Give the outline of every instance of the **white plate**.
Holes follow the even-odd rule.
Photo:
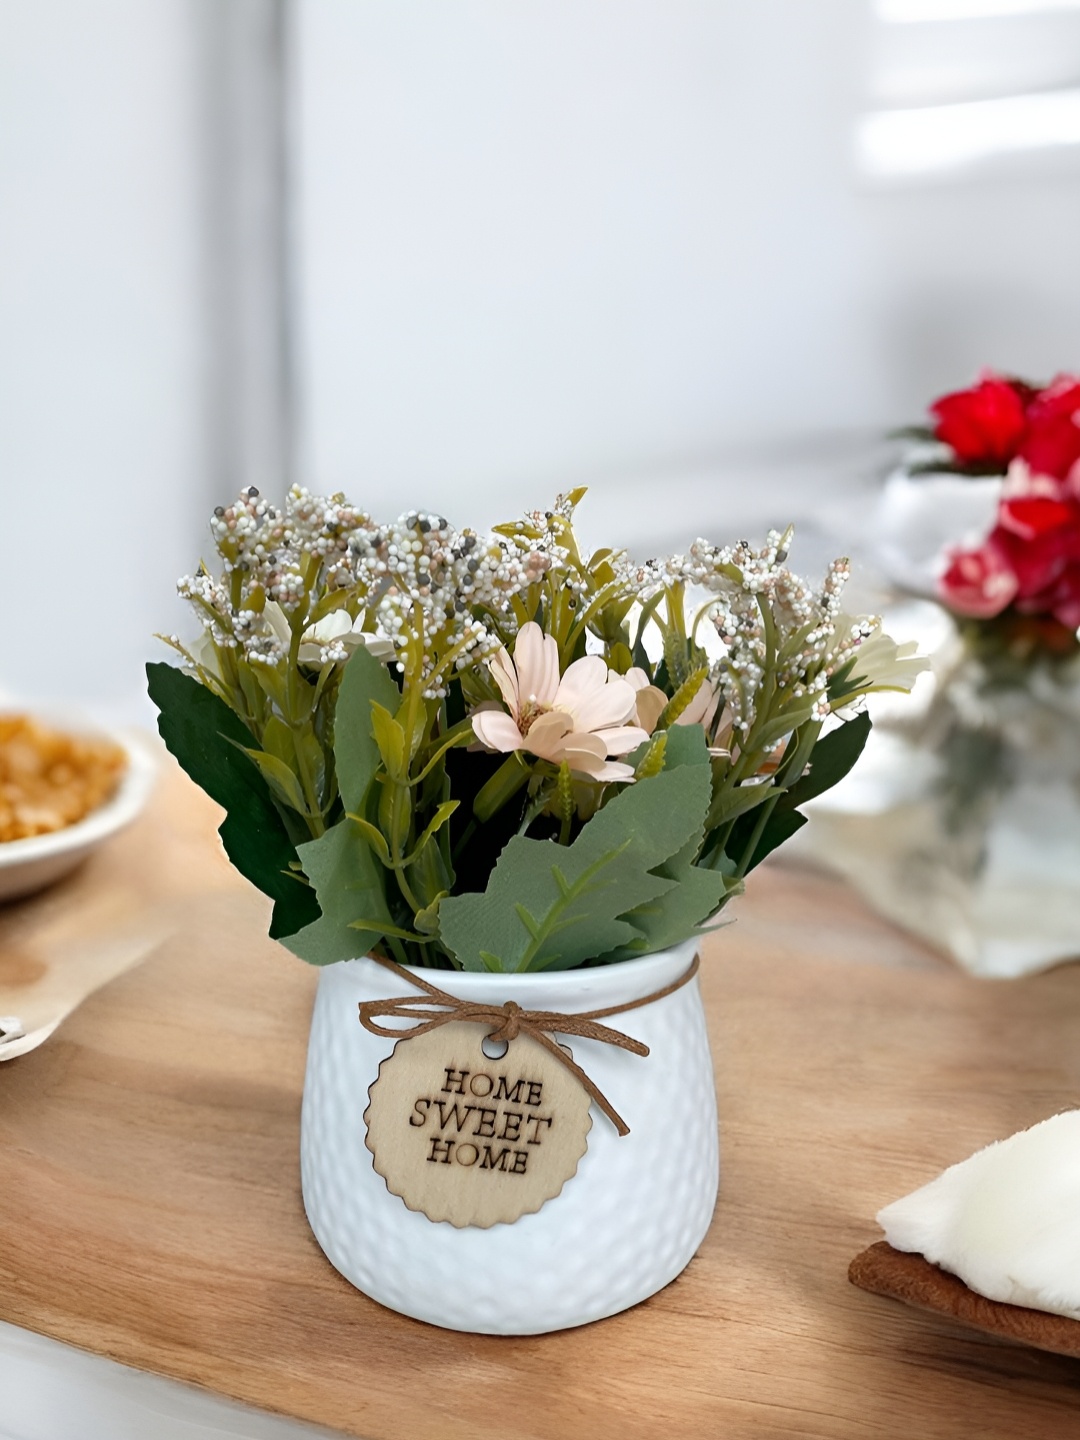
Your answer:
[[[81,820],[54,832],[0,843],[0,902],[31,894],[54,882],[73,869],[95,848],[136,818],[150,795],[159,765],[149,742],[123,732],[111,732],[43,716],[43,723],[72,734],[94,734],[121,746],[127,755],[127,768],[113,796]]]

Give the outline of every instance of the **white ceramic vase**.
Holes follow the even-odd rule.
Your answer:
[[[946,556],[951,549],[979,546],[992,529],[1004,485],[1004,476],[975,478],[946,473],[911,475],[901,468],[893,472],[884,484],[871,526],[871,544],[881,570],[894,584],[910,594],[936,599],[938,580],[947,563]]]
[[[302,1114],[302,1183],[306,1213],[317,1240],[334,1266],[361,1291],[396,1311],[446,1328],[492,1334],[534,1334],[582,1324],[620,1312],[662,1289],[688,1265],[710,1225],[718,1187],[718,1134],[712,1065],[697,977],[662,999],[604,1022],[649,1045],[647,1058],[598,1041],[568,1036],[574,1057],[625,1120],[631,1132],[623,1138],[594,1104],[587,1151],[561,1193],[511,1224],[460,1228],[409,1209],[376,1172],[364,1138],[368,1090],[395,1044],[360,1027],[358,1002],[403,995],[407,989],[401,979],[369,959],[336,963],[321,971],[311,1029]],[[435,971],[415,972],[460,999],[497,1004],[513,999],[524,1009],[581,1012],[631,1002],[663,988],[683,975],[695,957],[694,941],[664,952],[596,969],[516,975]]]

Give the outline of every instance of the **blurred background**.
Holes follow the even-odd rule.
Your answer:
[[[990,365],[1043,378],[1080,361],[1080,0],[518,0],[0,0],[0,464],[3,535],[0,685],[25,699],[80,698],[100,714],[143,717],[141,662],[163,652],[152,631],[189,631],[173,583],[208,550],[207,513],[248,483],[277,495],[296,478],[390,517],[413,505],[438,507],[459,523],[488,524],[581,482],[593,486],[583,528],[644,553],[682,546],[698,533],[729,540],[795,519],[803,534],[793,562],[812,569],[835,547],[855,554],[888,453],[883,431],[921,418],[926,400]]]

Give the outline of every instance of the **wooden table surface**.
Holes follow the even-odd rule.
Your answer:
[[[679,1280],[636,1310],[583,1329],[523,1340],[457,1335],[399,1317],[356,1293],[323,1259],[304,1221],[298,1181],[298,1113],[315,973],[266,939],[263,901],[230,872],[214,841],[215,808],[172,771],[147,817],[92,863],[101,886],[151,871],[184,899],[173,938],[147,961],[92,996],[43,1047],[0,1068],[0,1318],[119,1360],[371,1440],[548,1440],[650,1437],[1080,1437],[1080,1362],[1014,1347],[854,1289],[845,1279],[849,1259],[878,1235],[873,1213],[975,1148],[1080,1100],[1080,966],[1019,983],[971,981],[879,921],[836,883],[777,866],[757,874],[732,926],[709,940],[703,966],[721,1115],[722,1184],[715,1222],[698,1256]]]

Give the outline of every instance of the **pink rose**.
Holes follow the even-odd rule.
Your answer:
[[[946,605],[959,614],[979,618],[990,618],[1002,612],[1014,599],[1018,590],[1018,581],[1009,564],[1007,555],[992,535],[978,550],[953,552],[949,565],[939,582],[939,594]]]

